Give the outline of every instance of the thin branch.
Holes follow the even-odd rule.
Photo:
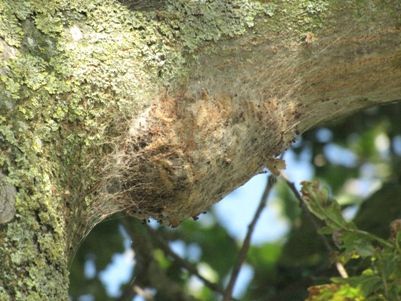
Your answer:
[[[122,223],[128,234],[135,243],[133,247],[138,258],[136,268],[137,275],[143,277],[145,276],[151,285],[160,293],[165,294],[166,297],[175,300],[183,300],[181,301],[197,300],[195,297],[186,295],[182,287],[167,276],[164,270],[154,261],[153,255],[153,249],[155,248],[151,239],[151,235],[147,232],[145,227],[137,222],[134,224],[128,222],[126,218],[122,218]],[[131,282],[129,287],[124,292],[126,296],[131,297],[139,292],[138,287],[141,288],[135,283],[138,282],[138,277]],[[139,271],[140,268],[139,263],[141,263],[142,271]]]
[[[311,213],[308,209],[301,195],[293,182],[291,181],[282,173],[281,176],[296,198],[299,202],[301,207],[305,213],[308,217],[323,243],[325,247],[330,254],[334,254],[335,252],[332,246],[329,242],[326,236],[322,235],[318,231],[320,227],[317,222],[316,219]],[[343,264],[342,263],[337,261],[336,264],[336,268],[339,274],[342,278],[348,278],[348,274]]]
[[[142,289],[142,288],[138,286],[134,286],[133,289],[137,295],[138,295],[142,297],[147,301],[154,301],[154,296],[153,298],[152,292],[151,294],[148,290]]]
[[[208,288],[219,293],[224,294],[224,290],[221,287],[202,276],[199,272],[196,266],[184,259],[178,255],[173,251],[171,249],[164,239],[160,235],[157,231],[149,227],[146,227],[149,233],[156,241],[158,245],[166,255],[170,256],[178,265],[186,269],[190,273],[200,279],[204,284]]]
[[[250,245],[252,235],[257,222],[262,212],[265,207],[270,193],[276,181],[276,176],[270,175],[257,209],[251,222],[248,226],[248,230],[242,246],[239,253],[237,261],[234,267],[229,281],[223,296],[223,301],[233,301],[232,294],[233,290],[240,271],[242,265],[246,258]]]
[[[307,208],[307,207],[301,195],[297,189],[294,183],[292,182],[287,178],[283,175],[281,175],[281,176],[284,180],[296,198],[298,200],[301,207],[307,215],[312,224],[316,231],[319,230],[320,227],[317,222],[315,218]],[[325,247],[329,253],[333,253],[334,251],[333,247],[332,247],[325,235],[319,235],[320,238],[325,246]]]
[[[136,284],[137,277],[133,276],[135,277],[131,280],[129,284],[123,292],[123,294],[116,300],[119,301],[126,301],[131,300],[136,296],[138,295],[144,298],[144,300],[149,301],[154,301],[153,295],[147,290],[143,288]]]
[[[349,276],[343,264],[337,261],[336,264],[336,268],[341,277],[345,279],[349,277]]]
[[[137,278],[135,275],[135,273],[133,273],[133,277],[130,282],[124,290],[120,297],[116,300],[118,301],[122,301],[131,300],[136,296],[136,292],[135,287],[137,287],[136,282]]]

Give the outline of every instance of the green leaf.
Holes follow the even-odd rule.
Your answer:
[[[339,204],[335,201],[329,198],[329,194],[327,190],[321,188],[318,181],[307,182],[305,181],[301,183],[302,185],[302,191],[303,199],[308,209],[312,213],[318,218],[325,222],[328,227],[334,231],[337,231],[342,229],[353,228],[354,226],[343,218],[341,209]]]

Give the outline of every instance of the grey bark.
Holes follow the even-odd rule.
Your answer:
[[[12,184],[8,183],[6,178],[1,172],[0,175],[0,224],[5,224],[11,221],[12,219],[15,215],[15,204],[16,190],[14,186]]]

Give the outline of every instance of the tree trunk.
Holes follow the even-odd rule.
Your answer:
[[[0,300],[67,300],[68,265],[80,241],[94,225],[115,212],[124,211],[142,218],[154,217],[167,224],[176,225],[185,218],[197,215],[248,179],[264,165],[275,169],[275,157],[289,146],[296,135],[323,122],[333,120],[360,109],[401,99],[401,5],[398,0],[380,1],[263,1],[235,0],[197,1],[177,0],[131,1],[99,0],[43,1],[1,0],[0,5],[0,49],[3,57],[0,73]]]

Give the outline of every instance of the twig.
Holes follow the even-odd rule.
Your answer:
[[[337,261],[336,264],[336,268],[341,277],[345,279],[349,277],[349,276],[343,264]]]
[[[159,233],[153,229],[147,226],[147,230],[152,237],[155,238],[156,242],[165,254],[171,257],[176,263],[201,280],[204,284],[207,287],[214,291],[218,292],[222,294],[225,292],[221,287],[214,283],[210,281],[201,275],[195,265],[189,262],[178,255],[169,247],[165,240],[161,237]]]
[[[293,182],[290,181],[285,175],[281,174],[281,176],[288,186],[293,193],[296,198],[299,202],[301,207],[308,217],[316,231],[318,233],[319,228],[320,228],[315,218],[307,208],[307,207],[301,195]],[[339,274],[342,278],[348,278],[348,274],[343,264],[342,263],[337,261],[335,265],[337,270]],[[326,249],[330,254],[334,254],[334,250],[333,248],[326,237],[325,235],[319,234],[319,236],[323,243]]]
[[[250,246],[251,238],[256,224],[263,210],[266,205],[270,192],[274,185],[276,181],[276,176],[270,175],[257,209],[251,222],[248,226],[248,230],[245,238],[239,253],[237,261],[234,267],[230,278],[227,286],[224,293],[223,301],[233,301],[232,294],[233,290],[240,271],[242,265],[246,258],[248,250]]]
[[[149,291],[145,290],[138,286],[134,286],[133,289],[137,295],[141,296],[142,297],[147,301],[154,301],[154,297],[153,296]]]
[[[133,273],[132,279],[125,289],[122,294],[117,300],[118,301],[123,301],[132,300],[137,294],[137,289],[135,289],[139,286],[137,285],[138,279],[138,277]],[[130,237],[133,242],[135,235],[133,231],[131,230],[130,225],[125,216],[120,216],[120,219],[123,227]]]
[[[301,206],[301,207],[307,215],[314,227],[316,231],[320,228],[314,217],[308,209],[301,195],[297,189],[294,183],[292,182],[283,175],[281,175],[281,176],[284,180],[296,198],[299,202]],[[319,236],[326,248],[330,253],[334,252],[333,248],[330,244],[327,238],[323,235],[319,235]]]
[[[116,301],[123,301],[132,300],[137,294],[135,289],[137,286],[137,278],[134,272],[132,278],[129,283],[126,287],[121,295]]]
[[[150,236],[146,230],[146,228],[137,221],[134,223],[129,223],[126,218],[122,218],[122,223],[128,234],[135,243],[132,246],[135,252],[137,258],[136,271],[137,276],[143,280],[136,278],[133,283],[133,287],[127,289],[127,295],[132,299],[131,295],[138,294],[138,284],[146,283],[155,288],[159,294],[163,294],[167,299],[185,301],[193,301],[197,299],[192,296],[187,295],[182,286],[175,282],[166,275],[166,271],[161,268],[154,260],[153,253],[154,246]]]

